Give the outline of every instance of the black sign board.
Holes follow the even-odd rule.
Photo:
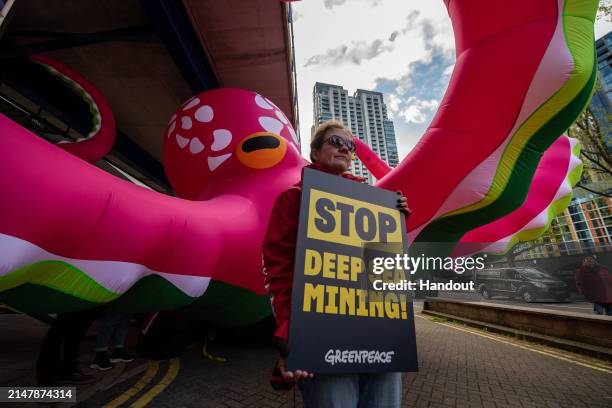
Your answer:
[[[405,217],[396,209],[398,194],[305,167],[303,177],[301,207],[294,273],[287,370],[301,369],[316,373],[417,371],[417,362],[413,307],[408,293],[375,290],[372,281],[381,277],[368,271],[368,259],[382,243],[388,243],[398,253],[407,253]],[[383,248],[383,256],[394,256],[389,250],[385,253]]]

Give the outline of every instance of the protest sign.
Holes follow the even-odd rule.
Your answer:
[[[416,371],[417,363],[413,308],[407,291],[374,290],[368,259],[379,251],[406,253],[406,233],[404,216],[396,209],[398,197],[396,193],[359,183],[311,169],[304,168],[301,205],[295,263],[287,368],[307,370],[315,373]],[[391,281],[406,277],[391,276]]]

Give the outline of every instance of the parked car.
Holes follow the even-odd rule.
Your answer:
[[[558,301],[565,301],[570,295],[570,291],[566,283],[544,271],[534,268],[526,268],[517,267],[513,268],[484,269],[479,271],[475,271],[474,278],[475,287],[482,296],[487,299],[493,296],[504,296],[512,298],[519,298],[527,302],[532,302],[538,300],[554,298]]]
[[[575,276],[578,270],[582,264],[580,263],[570,263],[572,264],[565,265],[561,267],[554,272],[554,275],[566,283],[570,292],[579,293],[578,289],[576,286]]]

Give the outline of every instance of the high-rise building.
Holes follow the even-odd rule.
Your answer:
[[[389,120],[382,93],[358,89],[352,97],[342,86],[316,82],[313,91],[314,117],[312,131],[323,122],[331,119],[335,119],[344,123],[356,137],[371,147],[373,151],[391,167],[397,166],[399,162],[393,122]],[[355,159],[351,166],[351,171],[356,175],[366,178],[370,184],[375,180],[359,159]]]
[[[612,31],[596,41],[596,49],[598,68],[601,78],[602,90],[608,101],[609,105],[612,105]]]
[[[590,105],[593,113],[599,125],[602,136],[609,150],[612,150],[612,122],[610,118],[612,117],[612,31],[596,41],[596,50],[597,60],[600,82],[600,88],[594,94]]]

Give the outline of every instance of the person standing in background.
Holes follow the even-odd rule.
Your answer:
[[[601,315],[605,314],[612,317],[612,275],[608,270],[598,263],[596,259],[591,256],[587,256],[584,260],[582,265],[577,272],[575,277],[576,281],[576,285],[580,292],[588,301],[593,303],[595,313]]]
[[[96,356],[89,367],[103,371],[111,369],[114,363],[121,362],[130,362],[135,359],[125,351],[124,345],[128,332],[130,315],[112,310],[106,310],[104,314],[99,320],[100,326],[96,341]],[[109,360],[108,351],[108,346],[112,336],[113,343],[113,351]]]

